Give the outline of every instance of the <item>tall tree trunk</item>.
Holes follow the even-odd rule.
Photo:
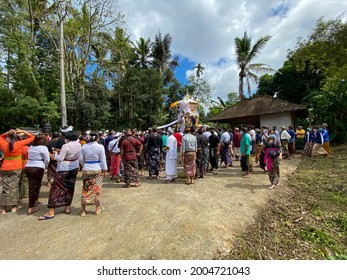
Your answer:
[[[11,53],[9,47],[7,50],[7,63],[6,61],[7,66],[7,70],[6,79],[7,89],[10,90],[10,71],[11,73],[10,69],[11,67],[10,63]]]
[[[60,88],[61,108],[61,121],[62,127],[66,126],[67,124],[67,115],[66,104],[65,83],[64,62],[65,55],[64,52],[64,40],[63,23],[63,19],[61,19],[59,23],[59,51],[60,71]]]
[[[240,71],[239,78],[239,96],[241,101],[244,100],[244,96],[243,81],[243,76]]]

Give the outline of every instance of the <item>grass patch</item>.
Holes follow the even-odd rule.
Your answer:
[[[342,146],[334,149],[334,158],[304,158],[295,173],[290,177],[287,185],[277,189],[274,197],[261,212],[256,222],[248,227],[236,240],[230,250],[216,253],[215,259],[316,259],[347,259],[347,183],[346,179],[347,163],[347,146]]]

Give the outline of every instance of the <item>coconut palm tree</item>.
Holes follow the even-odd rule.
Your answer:
[[[192,69],[195,70],[196,68],[196,75],[198,79],[203,75],[203,71],[205,70],[205,67],[202,66],[201,63],[199,63]]]
[[[161,32],[155,35],[154,44],[153,42],[151,54],[152,60],[152,66],[158,70],[163,80],[165,86],[174,76],[173,72],[178,65],[178,57],[171,59],[172,55],[170,49],[172,41],[172,37],[167,33],[163,38]]]
[[[144,68],[148,68],[148,67],[150,64],[150,59],[149,61],[150,55],[150,51],[152,44],[150,41],[150,38],[144,39],[146,38],[141,37],[139,40],[134,43],[134,51],[136,55],[136,60],[135,67]]]
[[[253,72],[272,72],[276,71],[269,66],[269,65],[261,63],[251,63],[260,51],[271,38],[271,36],[266,36],[259,38],[252,47],[252,38],[247,35],[247,32],[245,32],[242,38],[235,37],[235,49],[237,57],[237,63],[240,70],[239,75],[239,96],[242,101],[245,98],[244,93],[244,79],[246,79],[247,86],[248,90],[249,97],[251,93],[250,79],[254,79],[257,83],[259,77]]]

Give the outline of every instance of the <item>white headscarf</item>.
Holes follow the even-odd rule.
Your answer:
[[[68,126],[70,127],[62,128],[61,131],[63,133],[65,133],[73,130],[73,126]]]

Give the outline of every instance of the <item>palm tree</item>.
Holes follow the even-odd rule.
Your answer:
[[[205,67],[202,66],[201,63],[199,63],[192,69],[195,70],[196,68],[196,75],[198,79],[203,75],[203,70],[205,70]]]
[[[239,75],[239,95],[241,100],[245,99],[244,94],[244,79],[246,78],[248,93],[249,97],[251,93],[250,83],[250,79],[254,79],[257,83],[259,77],[252,71],[259,72],[272,72],[276,71],[266,64],[260,63],[251,63],[260,51],[270,39],[272,36],[264,36],[257,40],[255,44],[251,47],[252,38],[247,35],[247,31],[242,38],[235,37],[235,49],[237,56],[237,63],[240,70]]]
[[[135,67],[145,68],[149,68],[148,67],[150,63],[149,59],[150,55],[150,49],[152,45],[151,41],[150,43],[150,38],[144,39],[146,38],[141,37],[138,41],[135,42],[134,47],[134,51],[136,55],[137,58],[136,59]]]
[[[166,34],[163,38],[161,32],[159,32],[159,33],[155,35],[155,39],[153,44],[152,47],[151,58],[152,56],[152,64],[154,68],[158,69],[159,73],[163,77],[165,72],[170,68],[171,51],[170,48],[172,40],[172,37],[168,34]]]

